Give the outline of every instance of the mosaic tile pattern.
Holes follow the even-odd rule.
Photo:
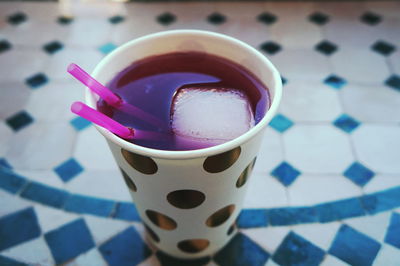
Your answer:
[[[0,3],[0,15],[4,22],[0,27],[0,87],[3,93],[0,109],[0,265],[50,265],[68,263],[75,265],[380,265],[400,265],[400,118],[400,81],[399,52],[400,4],[396,2],[331,2],[327,3],[257,2],[206,2],[119,3],[100,4],[82,2],[63,12],[55,2],[38,2]],[[255,166],[242,212],[227,233],[235,234],[231,242],[214,256],[192,260],[179,260],[157,250],[147,243],[140,217],[103,138],[88,121],[69,114],[69,103],[83,99],[83,89],[65,73],[65,67],[72,61],[91,71],[101,58],[126,41],[153,32],[181,28],[203,29],[227,34],[247,42],[270,58],[280,71],[284,82],[284,99],[278,113],[267,127],[263,144]]]

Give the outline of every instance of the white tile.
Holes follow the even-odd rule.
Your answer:
[[[0,16],[5,17],[13,14],[19,11],[21,6],[21,3],[16,2],[12,1],[14,2],[1,2],[0,5]]]
[[[325,257],[325,259],[321,262],[320,266],[350,266],[350,264],[348,264],[341,260],[335,257],[328,254],[326,254]]]
[[[107,19],[103,18],[78,17],[74,21],[70,26],[70,32],[66,41],[67,44],[79,47],[97,47],[100,43],[100,45],[108,42],[111,40],[110,36],[112,32],[112,26]]]
[[[108,265],[98,250],[99,249],[94,248],[89,251],[82,254],[77,257],[72,261],[65,264],[63,265],[68,266],[85,266],[89,265],[104,266]]]
[[[0,123],[0,156],[4,156],[6,153],[7,152],[10,141],[14,133],[12,132],[11,128],[4,123]]]
[[[70,125],[62,122],[60,123],[42,123],[36,122],[16,133],[10,140],[9,148],[6,154],[7,159],[17,170],[43,170],[53,168],[71,157],[76,133]]]
[[[19,81],[24,80],[29,77],[42,71],[45,64],[46,54],[42,52],[37,48],[30,49],[12,49],[5,53],[0,54],[0,69],[2,76],[2,82],[15,81]],[[9,41],[12,42],[12,40]]]
[[[64,189],[64,183],[58,175],[52,170],[17,170],[17,173],[22,176],[28,179],[28,180],[35,181],[42,184],[50,186],[55,188]]]
[[[70,120],[77,116],[70,111],[71,104],[75,101],[82,100],[84,92],[84,87],[74,81],[67,81],[63,82],[51,82],[46,86],[34,91],[31,93],[25,110],[34,117],[35,121],[46,122],[60,122],[62,121],[69,125]]]
[[[281,162],[283,161],[283,151],[282,142],[280,134],[273,129],[268,126],[265,130],[263,139],[257,158],[256,163],[253,170],[254,173],[258,173],[267,174]]]
[[[349,225],[355,229],[371,237],[379,242],[383,242],[390,222],[391,212],[385,212],[383,213],[377,214],[369,216],[355,218],[346,220],[345,223]]]
[[[29,99],[31,92],[22,82],[8,82],[0,84],[1,92],[1,99],[2,99],[0,107],[0,119],[6,119],[20,111],[25,109],[25,105],[26,105]]]
[[[340,175],[308,175],[306,174],[297,179],[292,185],[288,187],[288,195],[291,206],[300,206],[305,205],[307,206],[326,202],[344,199],[352,197],[362,196],[362,189],[346,178]]]
[[[372,12],[383,15],[384,19],[389,18],[399,18],[400,10],[400,2],[396,1],[366,1],[365,4],[366,9]]]
[[[296,2],[292,1],[288,2],[284,1],[266,1],[265,6],[265,10],[274,14],[278,16],[278,20],[281,17],[305,17],[309,14],[311,13],[314,8],[314,3],[310,2]]]
[[[308,80],[320,81],[322,80],[332,73],[332,68],[329,61],[327,56],[318,53],[311,48],[307,49],[284,49],[280,52],[275,55],[269,57],[272,62],[277,68],[281,74],[283,76],[289,80],[293,79],[300,80]]]
[[[288,201],[285,188],[281,183],[274,178],[268,175],[254,174],[250,179],[248,183],[248,189],[244,201],[243,208],[262,208],[281,207],[288,206]]]
[[[364,193],[369,193],[378,192],[383,190],[392,188],[398,186],[400,186],[400,174],[390,175],[385,175],[379,174],[375,176],[363,187]]]
[[[87,215],[85,217],[85,221],[90,230],[96,244],[96,245],[100,245],[119,233],[126,229],[129,225],[129,223],[112,219],[106,218],[100,218],[93,216]]]
[[[246,19],[254,19],[260,13],[265,10],[265,3],[261,2],[256,2],[254,1],[249,3],[243,2],[233,2],[235,1],[227,2],[223,2],[225,1],[219,2],[217,1],[212,5],[215,9],[215,11],[224,15],[233,20],[245,18]],[[208,15],[207,13],[204,15]]]
[[[27,263],[30,265],[54,265],[54,261],[51,254],[49,249],[43,237],[41,237],[23,243],[14,247],[9,248],[1,253],[3,255],[14,259],[18,261]]]
[[[377,26],[379,26],[379,30],[377,34],[378,35],[378,39],[381,39],[389,42],[395,45],[397,45],[397,49],[400,41],[400,17],[398,16],[395,18],[389,18],[385,16],[384,15],[383,21]]]
[[[366,7],[364,1],[330,1],[326,2],[314,2],[314,9],[332,16],[332,19],[343,20],[351,18],[355,18],[357,19],[366,11]]]
[[[280,266],[276,263],[270,258],[266,263],[264,266]]]
[[[298,225],[293,227],[293,231],[294,231],[301,236],[324,250],[328,250],[332,243],[340,226],[340,222],[331,222],[333,223],[321,224],[317,224],[319,223],[312,224]]]
[[[44,234],[50,231],[58,228],[74,220],[80,218],[77,215],[57,209],[50,207],[46,207],[42,205],[36,204],[35,209],[41,229],[43,234]]]
[[[336,91],[328,88],[319,81],[318,82],[310,81],[291,80],[285,87],[284,93],[285,93],[280,106],[280,111],[292,120],[299,122],[321,122],[325,121],[330,122],[340,115],[341,111],[341,107],[338,96]]]
[[[42,21],[50,23],[55,23],[57,18],[59,15],[59,4],[54,2],[25,2],[20,4],[19,11],[23,12],[27,15],[29,20],[40,21]]]
[[[369,50],[363,50],[356,48],[345,47],[341,47],[331,58],[332,63],[335,73],[349,81],[353,81],[365,84],[368,83],[381,83],[389,77],[390,73],[386,62],[383,56]]]
[[[149,258],[142,262],[137,265],[139,266],[159,266],[161,265],[159,261],[155,255],[150,256]],[[211,263],[210,266],[213,266]],[[208,266],[208,264],[206,265]]]
[[[385,86],[380,86],[358,85],[350,83],[342,90],[340,90],[340,93],[345,112],[356,119],[363,122],[400,122],[400,96],[398,92]]]
[[[243,233],[248,236],[255,242],[270,253],[271,254],[273,254],[282,242],[283,240],[289,232],[290,228],[286,226],[282,227],[270,227],[264,228],[250,229],[242,230],[242,234]]]
[[[387,266],[398,266],[400,261],[400,252],[396,248],[389,245],[384,244],[381,248],[377,255],[377,256],[374,261],[374,266],[378,266],[382,265]]]
[[[1,201],[0,208],[0,217],[10,214],[29,207],[32,206],[32,203],[28,201],[23,200],[17,196],[16,196],[2,190],[0,192],[0,203]]]
[[[131,201],[128,189],[125,184],[120,172],[116,167],[115,169],[111,170],[87,170],[80,175],[79,178],[75,178],[70,181],[66,184],[68,191],[74,193],[103,198],[114,200],[125,201]],[[86,189],[90,186],[90,190]]]
[[[83,90],[84,86],[76,80],[67,72],[67,68],[70,63],[75,63],[89,73],[93,71],[95,67],[101,60],[103,56],[99,50],[96,49],[105,43],[98,42],[94,48],[84,47],[79,48],[71,46],[67,46],[60,52],[54,56],[49,57],[46,62],[44,69],[46,74],[52,79],[65,79],[73,82],[81,86],[81,99],[83,99]]]
[[[400,165],[399,161],[400,155],[400,127],[396,126],[382,125],[362,124],[352,135],[352,136],[357,156],[360,160],[373,170],[380,173],[400,174]]]
[[[400,75],[400,48],[398,48],[397,51],[396,51],[388,57],[388,60],[390,65],[392,69],[390,69],[399,75]]]
[[[78,133],[77,143],[75,149],[74,156],[84,167],[86,169],[99,170],[97,169],[106,170],[111,170],[116,168],[116,164],[113,157],[111,152],[104,137],[99,133],[95,127],[92,126]]]
[[[94,18],[101,18],[105,20],[109,17],[116,15],[125,15],[126,13],[125,3],[122,1],[107,1],[98,0],[94,1],[60,1],[59,4],[60,13],[65,15],[77,17]]]
[[[305,173],[342,173],[354,160],[354,158],[350,146],[350,142],[347,135],[331,125],[300,125],[298,124],[283,134],[285,152],[287,160],[296,168]]]

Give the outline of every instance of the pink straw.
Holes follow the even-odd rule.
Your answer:
[[[81,102],[74,102],[71,106],[71,111],[76,114],[98,125],[107,129],[113,133],[123,138],[128,139],[133,139],[134,135],[134,130],[126,127],[115,121],[109,117],[90,107]]]
[[[121,99],[110,90],[92,77],[90,75],[77,65],[73,63],[71,63],[68,67],[67,71],[73,76],[89,88],[98,95],[105,101],[110,105],[114,106],[115,107],[120,105],[122,101],[121,100]]]

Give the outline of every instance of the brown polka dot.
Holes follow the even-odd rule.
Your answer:
[[[157,165],[152,158],[145,156],[144,156],[130,152],[124,149],[121,149],[121,152],[126,161],[135,169],[140,172],[144,174],[150,175],[156,173],[158,169]]]
[[[235,208],[235,205],[231,204],[217,211],[209,217],[206,221],[206,225],[210,227],[215,227],[220,225],[224,223],[230,216],[233,212]]]
[[[236,227],[236,224],[235,223],[231,225],[228,230],[227,233],[228,236],[232,234],[234,231]]]
[[[129,188],[131,190],[135,192],[137,191],[137,187],[136,186],[132,180],[126,173],[125,171],[120,168],[120,170],[122,174],[126,184]]]
[[[236,183],[236,187],[239,188],[243,186],[246,182],[249,176],[250,176],[256,161],[256,158],[253,159],[253,160],[245,169],[241,174],[238,179]]]
[[[204,162],[203,167],[207,172],[212,173],[218,173],[223,171],[227,169],[233,165],[237,160],[238,159],[241,152],[241,148],[237,146],[237,148],[231,150],[220,154],[208,157]]]
[[[177,245],[180,250],[187,253],[195,253],[200,252],[207,248],[209,245],[209,241],[205,239],[190,239],[188,240],[184,240],[179,242],[178,245]]]
[[[149,235],[154,241],[158,243],[160,242],[160,238],[158,236],[150,227],[145,224],[144,225],[144,226],[146,230]]]
[[[185,209],[189,209],[194,208],[200,205],[204,202],[205,198],[205,196],[202,192],[194,190],[177,190],[172,192],[171,192],[167,195],[167,199],[170,204],[178,208]]]
[[[157,226],[165,230],[173,230],[177,227],[177,223],[171,218],[165,215],[155,211],[150,210],[146,210],[146,214],[147,216],[150,220],[152,222]]]

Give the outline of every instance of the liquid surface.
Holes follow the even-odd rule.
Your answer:
[[[269,107],[270,102],[267,88],[247,70],[235,63],[220,57],[203,53],[193,52],[179,52],[149,57],[135,62],[117,75],[106,86],[122,98],[122,100],[140,109],[156,118],[159,122],[157,126],[135,117],[125,110],[120,110],[107,105],[102,99],[98,103],[98,109],[115,120],[126,126],[141,130],[162,133],[150,139],[137,139],[130,142],[146,147],[164,150],[190,150],[213,146],[231,140],[227,138],[222,141],[208,138],[199,141],[183,136],[176,135],[171,127],[171,110],[175,96],[182,90],[193,88],[202,90],[220,88],[226,90],[239,91],[246,95],[246,99],[251,107],[255,125],[261,120]]]

